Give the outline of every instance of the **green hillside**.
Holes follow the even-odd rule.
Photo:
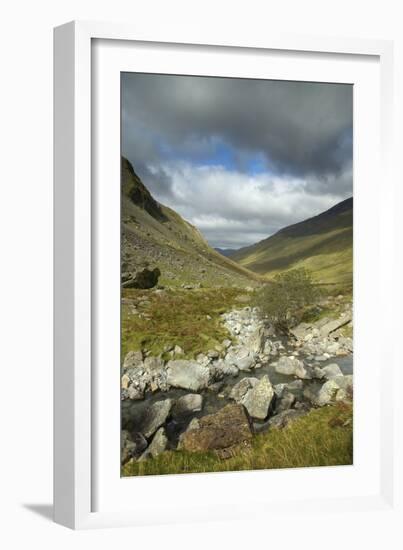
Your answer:
[[[293,268],[304,267],[311,270],[316,281],[324,283],[352,283],[353,248],[353,199],[349,198],[326,211],[312,218],[284,228],[272,236],[254,245],[239,250],[229,256],[241,265],[259,274],[271,277],[277,273]]]
[[[159,283],[164,286],[175,287],[186,285],[195,285],[204,287],[231,286],[252,286],[261,278],[233,261],[223,256],[211,248],[198,229],[184,219],[173,210],[157,202],[137,175],[129,161],[122,157],[122,171],[121,175],[122,195],[122,272],[132,274],[146,267],[150,269],[158,267],[161,272]]]

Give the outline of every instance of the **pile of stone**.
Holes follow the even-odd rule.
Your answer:
[[[352,310],[349,308],[336,319],[323,318],[314,323],[302,323],[290,331],[296,340],[296,346],[300,352],[307,356],[307,358],[320,362],[325,361],[331,357],[347,355],[353,352],[353,343],[352,338],[343,335],[343,328],[346,327],[352,328]]]

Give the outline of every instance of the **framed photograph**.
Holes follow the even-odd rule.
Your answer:
[[[74,22],[55,28],[55,521],[73,528],[81,528],[259,517],[285,507],[290,515],[308,503],[312,513],[341,510],[393,510],[393,399],[382,379],[393,380],[394,348],[382,345],[388,338],[388,323],[375,323],[367,308],[384,319],[393,293],[393,274],[386,267],[394,252],[389,212],[393,209],[392,148],[392,43],[382,41],[274,35],[252,39],[178,36],[151,37],[125,25]]]

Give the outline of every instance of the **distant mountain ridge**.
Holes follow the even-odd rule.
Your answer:
[[[225,257],[229,257],[234,254],[237,250],[238,249],[231,249],[215,248],[215,250]]]
[[[230,258],[236,261],[241,265],[259,274],[271,277],[279,272],[298,267],[305,267],[311,270],[317,281],[327,283],[352,283],[353,245],[353,198],[348,198],[322,213],[306,220],[283,228],[275,234],[253,245],[241,249],[230,255]]]

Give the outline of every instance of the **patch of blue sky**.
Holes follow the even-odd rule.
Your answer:
[[[154,139],[155,146],[162,160],[187,162],[195,166],[201,166],[220,167],[229,171],[239,171],[248,174],[252,176],[264,173],[272,172],[269,167],[265,155],[261,152],[256,152],[239,150],[222,139],[216,136],[213,136],[207,140],[204,139],[198,140],[197,136],[193,136],[190,140],[185,141],[182,145],[177,144],[171,145],[160,137]]]

